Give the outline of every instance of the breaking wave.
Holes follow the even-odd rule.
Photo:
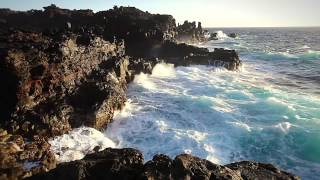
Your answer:
[[[276,164],[290,171],[307,176],[317,169],[318,164],[308,165],[308,171],[302,163],[308,161],[302,156],[297,154],[297,151],[307,151],[316,161],[318,153],[314,148],[299,141],[319,135],[320,131],[319,118],[320,98],[291,91],[291,87],[283,88],[269,82],[269,78],[277,78],[270,74],[261,73],[255,70],[254,66],[246,66],[242,72],[233,72],[205,66],[179,67],[175,69],[166,64],[159,64],[155,69],[155,75],[140,74],[136,78],[144,77],[145,81],[130,84],[128,94],[130,100],[123,110],[114,117],[115,121],[106,129],[106,135],[121,147],[134,147],[143,151],[146,160],[150,160],[156,153],[165,153],[172,157],[181,153],[190,153],[220,164],[249,159],[272,163]],[[146,82],[155,84],[157,88],[146,86]]]
[[[243,160],[251,160],[272,163],[286,170],[301,176],[306,179],[317,179],[320,175],[320,98],[317,84],[320,64],[320,48],[314,42],[315,35],[308,39],[297,39],[301,43],[293,42],[288,44],[290,38],[303,37],[304,34],[287,37],[290,33],[272,30],[253,30],[235,32],[242,35],[240,39],[225,38],[228,36],[222,31],[218,32],[219,40],[200,45],[212,50],[216,47],[223,47],[237,50],[244,61],[243,70],[236,72],[231,72],[224,69],[205,66],[180,67],[176,68],[169,64],[158,64],[154,69],[152,75],[144,74],[137,75],[128,88],[128,101],[123,110],[115,113],[114,120],[103,133],[86,127],[74,130],[70,134],[58,137],[50,141],[52,148],[60,162],[70,161],[82,158],[86,154],[93,151],[93,147],[133,147],[142,151],[146,160],[150,160],[155,154],[163,153],[172,157],[181,153],[188,153],[222,164]]]
[[[55,154],[56,158],[58,162],[67,162],[81,159],[87,154],[94,152],[94,148],[99,147],[99,151],[109,147],[116,147],[115,143],[104,135],[104,134],[97,130],[93,128],[86,127],[82,127],[73,130],[68,134],[56,137],[49,142],[51,145],[51,149]]]

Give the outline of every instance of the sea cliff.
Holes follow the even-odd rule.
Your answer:
[[[157,155],[153,160],[143,164],[143,156],[138,150],[130,149],[108,149],[88,155],[82,160],[57,165],[56,159],[50,149],[48,138],[67,133],[73,129],[84,125],[98,129],[103,129],[112,121],[114,112],[121,109],[126,101],[126,93],[127,85],[133,80],[135,75],[141,73],[151,73],[154,66],[160,62],[171,63],[176,66],[201,65],[222,66],[230,70],[237,70],[241,65],[241,61],[238,55],[234,50],[216,49],[212,52],[205,48],[196,47],[181,42],[195,42],[204,41],[204,32],[200,24],[186,22],[182,25],[177,26],[173,17],[169,15],[150,14],[139,10],[133,7],[115,7],[107,11],[95,12],[88,10],[74,10],[62,9],[52,5],[40,10],[32,10],[24,12],[0,9],[0,81],[2,85],[1,91],[0,134],[0,178],[7,179],[19,179],[27,177],[45,179],[55,178],[88,179],[107,178],[130,179],[194,179],[298,179],[294,175],[281,171],[273,166],[254,162],[243,162],[222,166],[216,165],[208,161],[188,155],[180,155],[173,160],[164,155]]]

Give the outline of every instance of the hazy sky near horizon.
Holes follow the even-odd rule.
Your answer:
[[[204,27],[268,27],[301,26],[320,26],[320,0],[0,0],[0,8],[10,8],[16,10],[21,10],[40,9],[51,4],[55,4],[59,7],[73,9],[92,9],[95,11],[106,10],[111,8],[115,5],[130,6],[134,6],[142,10],[154,13],[166,14],[170,14],[174,16],[178,22],[183,22],[184,20],[197,21],[201,21]]]

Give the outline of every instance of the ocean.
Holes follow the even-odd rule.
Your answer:
[[[102,133],[91,128],[83,127],[75,130],[69,134],[58,137],[50,141],[52,148],[60,162],[69,161],[82,158],[85,154],[91,152],[96,145],[121,148],[126,147],[136,148],[142,151],[146,160],[152,159],[153,155],[160,153],[166,154],[172,157],[182,153],[189,153],[219,164],[224,164],[244,160],[252,160],[269,163],[300,176],[304,179],[318,179],[320,175],[320,28],[221,28],[217,29],[207,29],[211,32],[218,32],[219,40],[196,45],[214,50],[215,46],[236,50],[243,61],[243,67],[238,71],[228,71],[222,68],[206,66],[174,67],[169,64],[158,64],[154,69],[152,75],[144,74],[137,75],[128,88],[128,102],[123,110],[115,114],[113,123]],[[240,36],[235,39],[227,37],[227,33],[236,33]],[[65,150],[66,145],[69,149]]]

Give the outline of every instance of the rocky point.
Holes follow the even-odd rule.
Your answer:
[[[180,155],[173,160],[164,155],[158,155],[151,161],[144,164],[143,156],[138,150],[130,149],[108,149],[88,155],[82,160],[57,165],[55,158],[50,149],[49,138],[67,133],[73,129],[84,125],[98,129],[103,129],[112,121],[114,111],[121,109],[126,101],[126,94],[127,84],[131,82],[136,74],[142,73],[151,73],[154,66],[160,62],[172,63],[176,66],[186,66],[194,64],[223,66],[230,70],[237,70],[241,65],[241,61],[235,50],[216,49],[212,52],[205,48],[201,48],[181,43],[181,41],[192,42],[205,40],[200,22],[197,27],[195,22],[190,23],[186,21],[183,25],[176,26],[175,19],[169,15],[151,14],[132,7],[115,7],[109,10],[94,13],[90,10],[74,10],[62,9],[52,5],[41,10],[15,11],[7,9],[0,9],[0,78],[1,85],[0,94],[0,179],[19,179],[29,177],[36,179],[143,179],[239,179],[273,178],[292,179],[298,178],[279,170],[272,166],[250,162],[243,162],[222,166],[216,165],[208,161],[189,155]]]

